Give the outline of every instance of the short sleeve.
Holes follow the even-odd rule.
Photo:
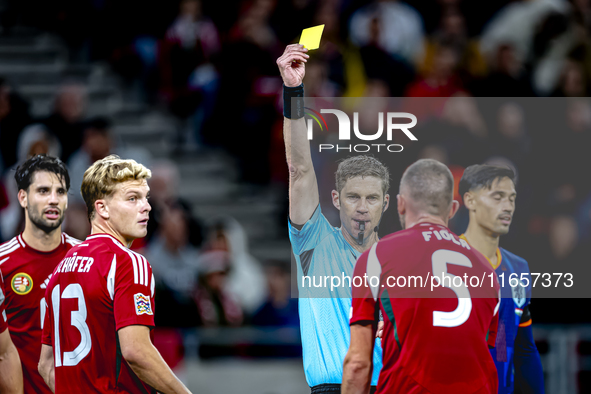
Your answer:
[[[51,319],[51,317],[53,314],[46,300],[50,299],[51,295],[48,290],[54,286],[48,286],[46,290],[45,298],[43,300],[45,307],[45,312],[43,324],[42,337],[42,343],[46,345],[53,346],[52,338],[53,336],[53,325]]]
[[[314,249],[325,236],[335,230],[335,229],[322,213],[321,208],[319,204],[311,217],[304,225],[301,229],[296,228],[288,219],[289,235],[293,251],[295,255],[299,255],[303,252]]]
[[[154,326],[154,280],[151,267],[147,260],[141,255],[131,251],[125,255],[118,255],[114,257],[120,259],[116,264],[116,270],[114,274],[113,295],[113,303],[115,323],[117,330],[127,326],[134,325]]]
[[[4,332],[7,328],[7,318],[5,310],[5,301],[4,282],[1,273],[0,274],[0,333]]]
[[[350,319],[350,325],[364,321],[378,321],[379,317],[379,310],[377,306],[377,302],[374,298],[371,289],[367,280],[362,280],[367,273],[368,257],[371,250],[368,250],[361,255],[357,261],[354,272],[352,284],[352,309]]]

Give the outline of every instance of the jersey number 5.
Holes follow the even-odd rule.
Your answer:
[[[439,279],[439,285],[451,289],[455,293],[458,298],[458,305],[456,309],[450,312],[436,311],[433,312],[433,326],[448,327],[456,327],[462,325],[469,318],[472,308],[472,304],[468,288],[460,277],[461,284],[458,287],[454,282],[456,276],[447,272],[447,264],[457,265],[467,267],[472,267],[472,263],[467,256],[455,251],[441,249],[434,252],[432,256],[432,261],[433,275]]]
[[[82,288],[79,284],[75,283],[68,285],[60,296],[60,285],[55,286],[51,295],[51,300],[53,309],[54,331],[54,347],[55,367],[68,366],[75,366],[89,354],[92,346],[90,332],[86,323],[87,311],[85,300]],[[80,344],[72,351],[63,353],[63,358],[61,353],[59,329],[60,315],[60,299],[77,299],[78,303],[78,310],[71,311],[71,324],[80,331],[81,340]]]

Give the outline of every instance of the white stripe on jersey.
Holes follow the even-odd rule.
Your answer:
[[[6,243],[4,245],[0,246],[0,252],[2,252],[6,250],[11,248],[12,247],[19,242],[17,241],[16,237]]]
[[[139,284],[144,285],[144,275],[143,270],[144,272],[144,266],[143,262],[141,258],[138,258],[137,260],[139,271],[138,275],[139,279]],[[146,284],[147,286],[147,283]]]
[[[152,273],[151,280],[151,296],[153,299],[154,295],[155,287],[155,281],[154,276]]]
[[[378,243],[376,242],[372,246],[368,256],[367,265],[366,271],[369,278],[374,277],[374,276],[380,278],[382,270],[381,264],[378,259],[376,251]],[[372,281],[370,279],[370,286],[374,301],[377,301],[378,294],[380,285],[379,283],[375,286],[371,285]]]
[[[138,254],[138,257],[141,258],[142,264],[143,262],[144,272],[144,283],[147,287],[149,283],[148,272],[148,265],[147,261],[143,255]]]
[[[21,246],[17,241],[16,245],[13,246],[9,249],[5,250],[1,252],[0,253],[0,257],[4,256],[11,253],[16,250],[20,248]]]
[[[122,245],[121,243],[111,236],[107,235],[97,235],[99,234],[87,237],[87,240],[98,238],[107,238],[111,240],[117,246],[128,254],[131,258],[134,270],[134,283],[143,285],[148,286],[148,264],[146,259],[142,255],[131,250]],[[138,273],[138,269],[141,271]],[[144,262],[145,264],[141,263]]]
[[[81,243],[82,241],[68,235],[69,234],[63,233],[65,236],[65,242],[69,243],[70,245],[75,246]]]
[[[496,315],[499,309],[501,301],[501,292],[499,288],[498,297],[499,300],[494,310],[494,312],[493,316],[497,316]]]
[[[112,300],[114,299],[115,284],[116,266],[116,255],[114,255],[108,275],[107,280],[107,288],[109,293]]]
[[[26,246],[26,245],[22,239],[22,236],[19,234],[17,238],[19,243],[20,243],[23,248],[27,247]]]

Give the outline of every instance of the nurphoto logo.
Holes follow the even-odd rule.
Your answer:
[[[351,141],[351,129],[356,137],[360,140],[367,141],[375,141],[381,138],[384,132],[384,123],[386,123],[386,141],[392,141],[394,131],[398,130],[402,132],[412,141],[417,141],[416,136],[409,130],[417,125],[417,119],[415,115],[405,112],[380,112],[377,114],[378,120],[378,130],[372,134],[365,134],[360,131],[359,126],[359,112],[353,112],[353,127],[351,128],[351,122],[349,116],[343,111],[336,109],[320,109],[320,112],[305,106],[306,111],[305,114],[308,118],[306,123],[308,140],[313,140],[313,120],[317,123],[321,131],[328,130],[328,126],[323,114],[332,114],[336,116],[339,127],[338,131],[339,141]],[[379,153],[382,150],[395,153],[403,151],[403,146],[399,144],[374,143],[370,144],[350,144],[346,145],[338,144],[329,144],[323,143],[319,145],[319,152],[328,151],[343,151],[364,153],[374,150]],[[400,119],[409,119],[410,123],[397,123]]]

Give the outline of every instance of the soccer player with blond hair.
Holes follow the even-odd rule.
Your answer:
[[[150,208],[148,201],[150,170],[133,160],[122,160],[117,156],[111,155],[94,163],[84,174],[81,193],[87,206],[92,232],[82,243],[73,248],[56,268],[46,290],[47,308],[39,370],[45,380],[55,393],[190,393],[174,374],[151,342],[150,330],[154,325],[154,279],[150,265],[143,256],[128,249],[133,241],[146,235]]]

